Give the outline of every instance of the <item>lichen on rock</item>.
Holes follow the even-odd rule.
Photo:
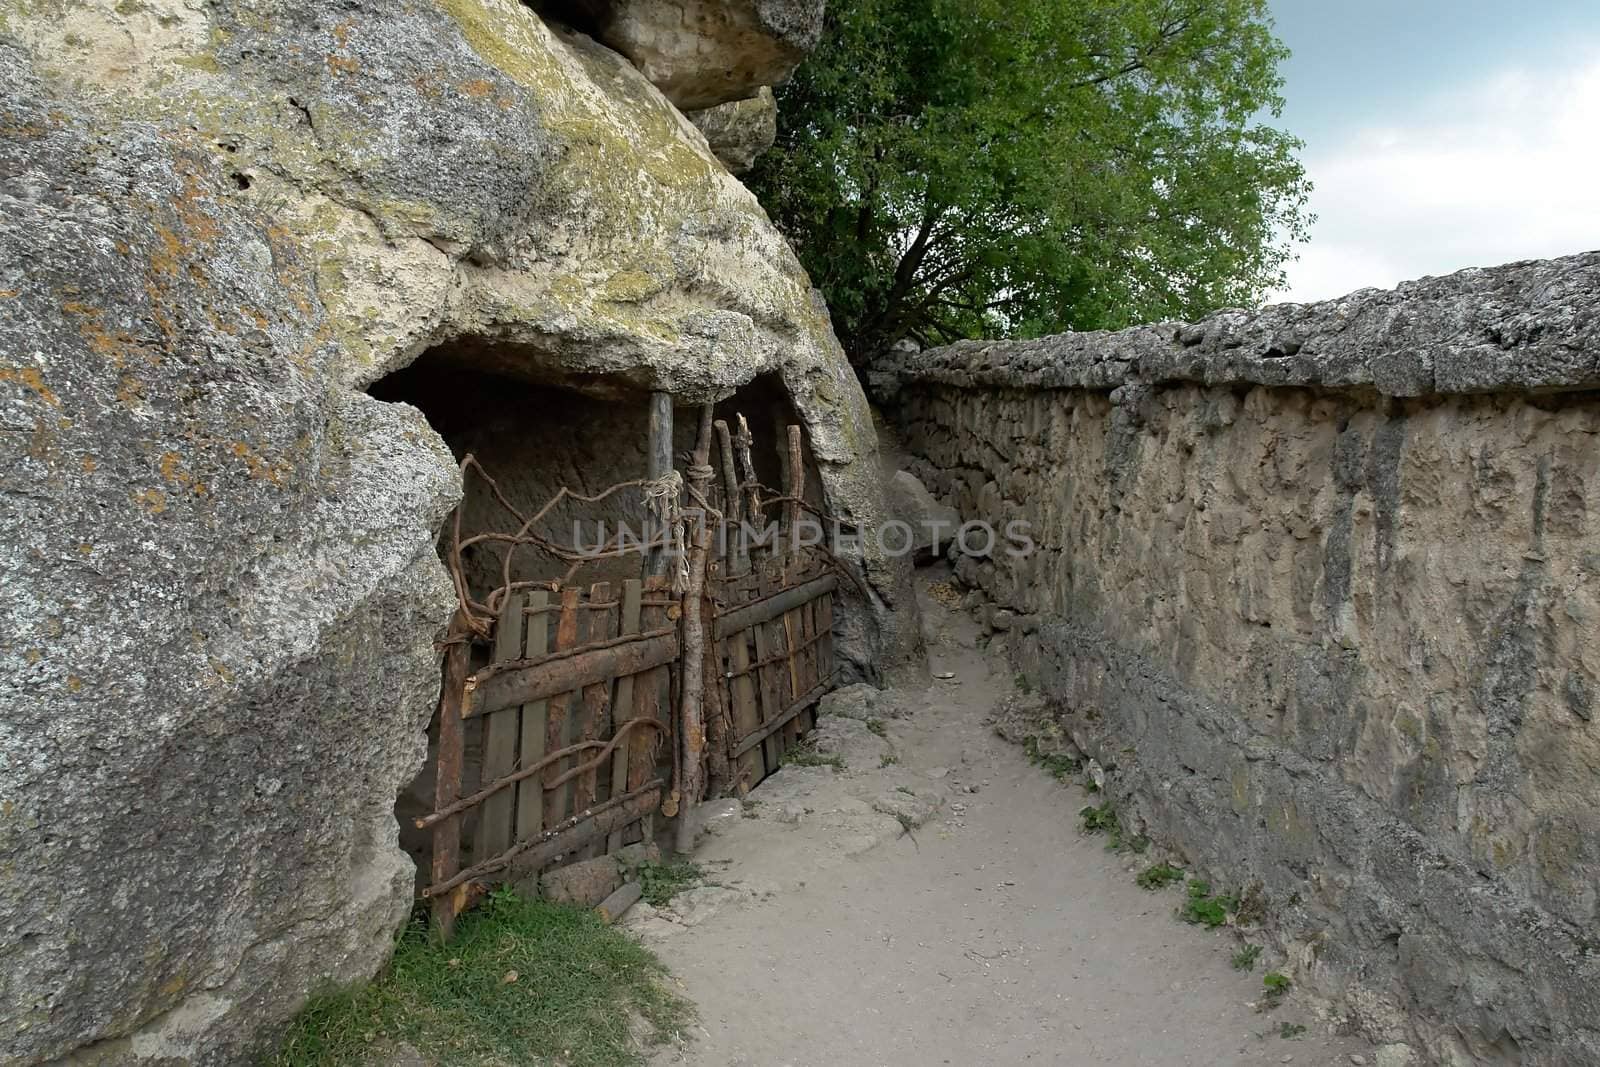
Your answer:
[[[624,58],[510,0],[364,0],[334,7],[297,0],[96,0],[11,7],[0,27],[0,836],[0,1022],[7,1061],[238,1063],[321,982],[359,980],[378,968],[411,901],[412,869],[396,845],[395,795],[418,769],[439,675],[434,640],[453,603],[433,537],[461,490],[453,456],[415,408],[373,400],[361,390],[431,347],[468,337],[506,373],[576,385],[601,377],[698,401],[724,397],[762,373],[779,377],[808,430],[831,510],[870,523],[881,506],[873,437],[864,402],[805,274],[749,193],[725,172],[688,121]],[[870,665],[914,638],[885,621],[903,575],[891,560],[860,561],[874,592],[853,633],[855,659]]]

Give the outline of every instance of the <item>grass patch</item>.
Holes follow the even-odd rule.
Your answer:
[[[1297,1039],[1305,1033],[1307,1028],[1303,1024],[1284,1021],[1279,1024],[1278,1032],[1279,1037],[1287,1040]]]
[[[638,876],[644,901],[658,908],[666,906],[678,894],[702,883],[705,877],[705,870],[689,860],[678,860],[668,863],[645,863],[638,868]]]
[[[899,760],[898,756],[892,753],[885,753],[880,756],[880,768],[885,768],[897,764]]]
[[[1077,759],[1061,754],[1045,754],[1040,751],[1037,737],[1030,736],[1023,739],[1023,747],[1025,754],[1031,763],[1044,769],[1058,781],[1065,782],[1070,780],[1081,771],[1081,763]]]
[[[1290,978],[1278,972],[1269,972],[1263,976],[1263,983],[1265,990],[1263,1000],[1266,1007],[1275,1007],[1288,993],[1293,985]]]
[[[1187,897],[1179,912],[1180,917],[1186,922],[1211,928],[1219,927],[1225,923],[1230,912],[1236,909],[1237,903],[1232,897],[1225,895],[1212,895],[1209,883],[1198,879],[1190,879],[1187,888]]]
[[[1182,880],[1184,876],[1183,870],[1168,863],[1164,862],[1145,868],[1136,878],[1136,883],[1139,887],[1148,891],[1155,891]]]
[[[1079,811],[1080,827],[1085,834],[1115,833],[1119,832],[1115,809],[1109,801],[1097,806],[1086,806]]]
[[[866,728],[872,733],[881,738],[887,739],[887,730],[886,725],[882,719],[876,718],[870,718],[864,721]]]
[[[1245,945],[1236,951],[1231,958],[1231,966],[1238,971],[1252,971],[1262,951],[1260,945]]]
[[[512,1063],[559,1062],[574,1067],[629,1067],[646,1062],[638,1034],[651,1044],[665,1043],[692,1018],[692,1006],[665,986],[666,970],[653,954],[617,930],[605,926],[590,911],[521,898],[502,890],[479,908],[462,916],[451,944],[437,944],[420,914],[403,932],[390,965],[372,983],[315,997],[294,1021],[268,1067],[334,1067],[364,1063],[380,1049],[404,1042],[435,1062],[474,1067]]]

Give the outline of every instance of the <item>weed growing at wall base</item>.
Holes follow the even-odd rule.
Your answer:
[[[379,1062],[401,1042],[416,1048],[428,1061],[458,1067],[557,1062],[573,1067],[632,1067],[646,1061],[639,1040],[660,1045],[680,1034],[692,1016],[693,1006],[667,988],[665,968],[648,950],[585,910],[528,900],[503,892],[461,918],[453,941],[442,945],[433,939],[421,914],[403,932],[390,965],[372,983],[315,997],[291,1025],[277,1053],[266,1061],[267,1067],[338,1067]]]

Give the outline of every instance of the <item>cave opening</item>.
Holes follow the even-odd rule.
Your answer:
[[[523,350],[470,338],[439,345],[370,386],[369,395],[387,402],[404,402],[420,410],[459,463],[470,454],[488,477],[465,472],[459,518],[464,538],[483,531],[511,532],[518,524],[505,504],[530,517],[541,510],[565,488],[570,494],[551,506],[531,531],[561,546],[591,547],[620,530],[642,532],[651,528],[644,495],[637,487],[593,500],[618,484],[644,479],[649,468],[651,391],[621,375],[554,373]],[[644,554],[616,555],[576,562],[533,545],[520,545],[508,566],[504,543],[482,542],[463,549],[459,577],[470,597],[481,602],[507,580],[592,589],[606,584],[616,591],[645,570]],[[756,480],[770,488],[787,484],[787,427],[801,422],[778,375],[761,375],[714,406],[714,418],[736,425],[740,414],[747,420],[753,441],[750,453]],[[428,881],[434,833],[416,823],[435,811],[440,729],[436,711],[428,728],[428,755],[421,772],[400,795],[395,806],[402,847],[417,861],[419,891]],[[463,734],[460,793],[466,797],[498,777],[486,716],[467,720]],[[676,405],[671,446],[672,467],[682,472],[691,464],[700,418],[700,404]],[[481,807],[461,815],[461,864],[479,862],[505,844],[481,825]],[[805,453],[806,498],[820,507],[822,486],[808,448]],[[449,560],[454,524],[448,521],[437,544],[442,559]],[[479,670],[490,662],[483,647],[473,646],[471,670]],[[659,760],[661,775],[671,774],[671,738]],[[662,698],[669,708],[677,696],[675,687]],[[648,819],[632,838],[652,833]],[[597,794],[604,801],[607,788],[603,780]]]

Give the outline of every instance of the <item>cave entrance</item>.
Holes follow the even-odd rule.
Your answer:
[[[459,599],[445,642],[442,694],[430,725],[426,767],[396,803],[403,844],[418,862],[418,886],[447,934],[456,915],[495,882],[528,889],[550,868],[654,842],[670,823],[688,843],[688,809],[711,795],[742,794],[773,771],[814,722],[815,703],[833,682],[833,593],[838,579],[820,509],[821,485],[788,397],[776,377],[760,378],[719,404],[674,404],[673,397],[601,375],[536,381],[506,373],[512,354],[469,340],[438,347],[371,387],[373,397],[419,407],[462,465],[463,497],[442,530],[438,546]]]

